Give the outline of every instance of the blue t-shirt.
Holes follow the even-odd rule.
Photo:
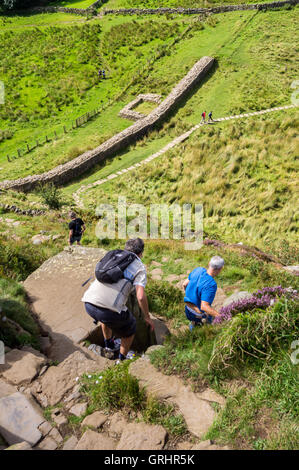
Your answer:
[[[216,294],[217,288],[217,284],[213,277],[208,274],[205,268],[198,267],[191,272],[188,277],[189,282],[186,288],[185,294],[184,301],[192,303],[198,307],[201,311],[201,301],[206,301],[211,305],[214,300]]]

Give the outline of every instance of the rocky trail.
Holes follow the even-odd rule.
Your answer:
[[[147,424],[136,420],[138,413],[127,415],[120,412],[108,414],[98,410],[86,416],[78,427],[70,426],[70,418],[85,416],[88,404],[87,399],[80,390],[80,377],[84,374],[100,373],[111,366],[113,362],[90,351],[83,345],[86,339],[93,341],[100,338],[99,329],[85,313],[81,299],[84,289],[81,285],[90,275],[97,260],[103,255],[103,249],[76,247],[71,250],[67,249],[47,261],[23,283],[31,299],[33,309],[39,320],[43,333],[48,340],[48,350],[43,354],[30,347],[24,347],[20,350],[6,350],[5,364],[0,366],[0,434],[5,442],[0,448],[52,450],[109,450],[118,449],[127,450],[194,449],[216,449],[220,448],[209,441],[201,441],[217,415],[213,404],[224,405],[225,399],[209,388],[196,393],[178,377],[165,375],[150,364],[149,355],[152,350],[160,346],[169,330],[161,320],[153,317],[156,325],[156,336],[150,335],[140,314],[137,302],[132,298],[130,307],[137,318],[138,332],[134,349],[147,352],[130,364],[130,373],[138,379],[141,385],[146,387],[147,393],[173,405],[184,418],[188,429],[188,441],[170,438],[166,430],[160,425]],[[218,308],[227,296],[220,289],[216,302]]]

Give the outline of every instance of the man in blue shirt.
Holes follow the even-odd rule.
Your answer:
[[[213,256],[209,263],[208,269],[199,267],[193,270],[183,284],[185,291],[185,295],[184,299],[185,305],[185,312],[187,319],[191,322],[189,326],[191,332],[195,325],[200,326],[207,322],[212,324],[213,317],[219,316],[219,313],[211,307],[215,297],[217,289],[217,284],[214,279],[221,271],[224,265],[224,260],[219,256]]]

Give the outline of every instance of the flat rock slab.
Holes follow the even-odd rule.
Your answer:
[[[159,450],[163,449],[167,435],[166,431],[162,426],[158,425],[151,425],[143,423],[129,423],[123,431],[121,438],[117,446],[117,450]]]
[[[74,450],[78,443],[78,439],[73,435],[66,441],[62,449],[63,450]]]
[[[52,437],[48,436],[36,447],[36,449],[41,450],[56,450],[58,446],[57,442],[52,438]]]
[[[6,450],[12,450],[14,451],[19,450],[23,451],[24,450],[31,450],[32,448],[26,441],[22,442],[17,444],[15,444],[5,449]]]
[[[127,421],[124,417],[121,412],[117,412],[111,416],[108,423],[109,425],[109,434],[113,437],[115,437],[121,435],[124,430],[128,425]]]
[[[38,373],[42,366],[47,362],[46,358],[38,353],[38,355],[34,354],[30,351],[14,349],[7,353],[5,359],[5,364],[0,367],[0,372],[5,379],[15,385],[30,383]]]
[[[95,361],[87,358],[84,354],[79,351],[75,351],[60,364],[57,366],[50,367],[44,375],[37,382],[36,380],[31,390],[39,401],[41,396],[47,399],[41,403],[46,406],[53,406],[60,402],[66,394],[74,388],[77,383],[76,378],[85,373],[91,373],[103,370],[112,364],[108,359],[102,358],[101,365],[99,364],[99,360]]]
[[[24,441],[28,442],[32,447],[41,439],[42,435],[38,428],[40,424],[44,422],[45,420],[40,410],[29,401],[29,399],[19,392],[17,392],[12,395],[0,399],[0,432],[6,441],[11,445],[23,442]]]
[[[182,380],[175,376],[167,376],[156,370],[146,357],[138,360],[130,365],[130,373],[140,380],[141,385],[147,388],[148,393],[152,394],[161,399],[166,399],[177,405],[186,422],[189,431],[199,437],[206,433],[212,424],[215,416],[215,412],[207,399],[203,399],[199,394],[193,392],[190,387],[183,384]]]
[[[226,298],[223,304],[224,307],[231,304],[231,303],[240,301],[241,300],[252,297],[252,295],[250,292],[246,291],[239,291],[241,292],[237,292]]]
[[[206,440],[192,446],[191,448],[192,452],[194,450],[228,450],[230,449],[226,446],[219,446],[215,444],[213,444],[210,440]]]
[[[91,430],[87,430],[83,435],[74,450],[115,450],[115,441],[108,437],[103,434]]]
[[[104,255],[106,251],[96,248],[73,247],[72,250],[65,250],[45,262],[25,280],[24,286],[33,303],[33,307],[43,327],[53,337],[53,346],[50,358],[61,361],[72,351],[70,342],[79,342],[86,338],[90,332],[94,330],[94,325],[91,318],[85,312],[84,305],[81,301],[83,294],[88,286],[82,287],[82,283],[94,274],[95,265]]]
[[[97,411],[93,413],[85,418],[81,424],[82,428],[84,426],[88,426],[92,427],[96,429],[102,426],[107,420],[108,416],[103,413],[99,412],[101,411]]]
[[[82,416],[86,412],[88,403],[77,403],[70,408],[69,412],[74,415],[78,417]]]
[[[17,387],[10,384],[9,384],[2,379],[0,379],[0,398],[2,398],[11,395],[16,392],[17,392]]]

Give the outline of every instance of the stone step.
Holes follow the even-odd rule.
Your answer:
[[[224,404],[225,402],[224,398],[217,394],[213,390],[207,389],[204,393],[200,394],[193,392],[190,386],[186,386],[181,379],[175,376],[167,376],[160,372],[151,364],[147,355],[139,359],[130,365],[130,373],[137,378],[142,386],[145,386],[148,393],[153,395],[160,399],[166,400],[176,405],[183,416],[186,422],[189,432],[200,438],[205,434],[213,423],[215,416],[215,412],[212,406],[213,402]]]

